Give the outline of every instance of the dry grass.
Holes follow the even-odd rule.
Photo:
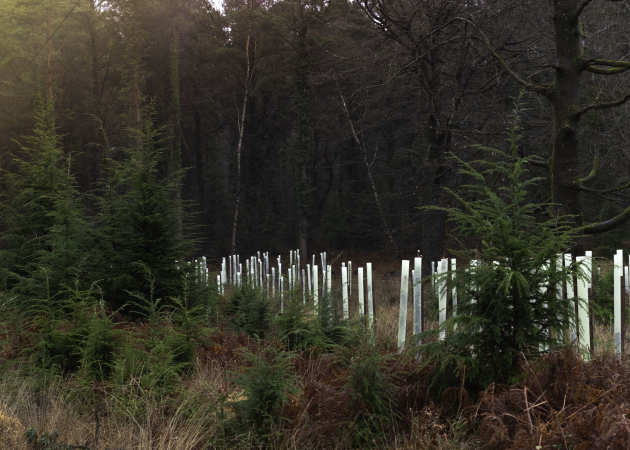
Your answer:
[[[524,383],[485,391],[479,403],[462,409],[454,416],[444,413],[448,408],[432,404],[426,392],[426,376],[413,360],[401,358],[387,365],[387,373],[395,382],[399,410],[396,423],[375,447],[406,450],[419,449],[474,449],[489,445],[495,448],[534,448],[539,443],[563,446],[563,432],[570,427],[582,446],[595,441],[592,429],[601,435],[600,440],[611,445],[627,445],[630,440],[630,425],[624,421],[630,413],[630,376],[626,367],[612,358],[612,328],[598,325],[594,329],[595,351],[593,363],[585,363],[569,355],[551,355],[533,368],[526,367]],[[23,432],[31,428],[39,433],[56,431],[59,443],[87,445],[90,449],[145,449],[174,450],[216,448],[221,440],[221,420],[231,416],[230,400],[238,399],[240,393],[232,383],[232,372],[241,368],[244,363],[238,348],[256,346],[250,338],[225,331],[212,336],[212,345],[200,349],[192,373],[185,378],[172,402],[156,402],[141,393],[134,397],[121,398],[125,387],[111,390],[96,403],[84,397],[75,381],[58,379],[48,383],[20,376],[18,370],[4,373],[0,381],[0,449],[29,449]],[[352,436],[356,411],[348,386],[349,366],[333,353],[304,353],[297,356],[295,364],[300,390],[283,412],[284,417],[272,442],[274,448],[348,448],[353,445]],[[374,335],[380,352],[388,357],[396,354],[400,281],[395,268],[375,273],[375,314]],[[257,448],[260,444],[253,433],[244,432],[235,445],[240,448]],[[352,319],[359,316],[356,285],[352,291],[350,310]],[[412,298],[408,303],[407,336],[412,334]],[[427,316],[424,323],[431,329],[437,328],[436,317]],[[529,397],[523,398],[523,388],[528,389]],[[543,401],[548,406],[532,406]]]
[[[394,443],[390,448],[392,450],[423,450],[427,449],[446,450],[471,450],[481,448],[481,442],[469,436],[469,425],[463,417],[450,420],[444,420],[437,411],[430,407],[426,407],[418,412],[411,412],[411,427],[408,435],[398,436]]]
[[[72,395],[71,390],[76,387],[71,380],[55,380],[40,389],[36,380],[22,378],[17,375],[5,375],[0,383],[0,449],[28,449],[27,443],[24,438],[24,430],[31,428],[39,434],[55,432],[58,436],[57,442],[72,445],[85,445],[92,449],[140,449],[179,450],[203,448],[214,439],[218,422],[215,406],[221,396],[230,389],[226,370],[218,366],[197,361],[193,374],[187,380],[177,406],[167,407],[147,399],[137,398],[137,402],[143,402],[144,413],[139,418],[124,409],[115,394],[109,395],[97,406],[98,421],[93,409],[85,407],[81,398]]]

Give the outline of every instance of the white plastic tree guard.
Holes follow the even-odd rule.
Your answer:
[[[408,296],[409,276],[409,260],[403,260],[401,268],[400,295],[399,320],[398,323],[398,351],[402,352],[405,346],[407,311]]]
[[[623,261],[623,250],[617,250],[613,260],[614,267],[613,270],[613,284],[614,286],[613,291],[614,313],[614,324],[613,328],[615,349],[617,355],[621,355],[621,309],[621,284]]]
[[[374,320],[374,305],[373,288],[373,284],[372,263],[368,262],[366,265],[366,282],[367,292],[368,314],[368,324],[371,330],[372,329]]]
[[[443,327],[447,317],[447,283],[448,259],[444,258],[439,261],[437,272],[437,278],[436,283],[438,294],[439,322],[440,331],[439,336],[440,340],[444,340],[446,336],[446,331]]]
[[[327,264],[326,269],[326,295],[329,297],[332,291],[332,266]]]
[[[352,293],[353,271],[352,267],[352,262],[353,261],[349,260],[347,265],[348,271],[348,294],[350,300]]]
[[[318,299],[319,295],[318,284],[318,272],[319,266],[313,263],[312,268],[313,273],[312,276],[313,288],[312,292],[313,298],[313,305],[314,313],[317,314],[318,310]]]
[[[454,317],[457,313],[457,297],[456,274],[456,259],[451,257],[450,262],[450,277],[452,284],[451,294],[452,302],[452,313]]]
[[[577,320],[578,342],[578,347],[582,350],[587,358],[590,353],[590,335],[589,312],[588,286],[591,275],[587,270],[588,265],[586,262],[587,257],[577,256],[576,258],[576,262],[579,268],[583,268],[583,276],[579,276],[577,280],[578,312]]]
[[[357,274],[357,290],[358,294],[359,312],[359,317],[363,317],[365,313],[364,296],[364,271],[363,267],[358,267]]]
[[[341,275],[342,295],[343,319],[348,321],[349,317],[349,310],[348,287],[348,269],[344,264],[341,268]]]
[[[421,275],[422,261],[422,257],[414,257],[413,284],[413,334],[416,335],[422,332],[422,279]]]

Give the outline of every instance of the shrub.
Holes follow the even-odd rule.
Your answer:
[[[97,381],[103,381],[109,379],[111,374],[116,351],[118,347],[120,334],[114,327],[114,324],[104,312],[96,310],[89,318],[86,327],[85,337],[81,343],[81,367],[87,379]]]
[[[92,375],[96,376],[96,371],[101,371],[101,375],[105,375],[113,358],[117,334],[110,319],[102,309],[102,304],[97,295],[97,286],[93,285],[85,290],[79,288],[80,283],[77,279],[73,288],[68,287],[53,297],[31,300],[31,306],[27,311],[30,318],[30,327],[35,334],[36,342],[32,355],[38,367],[66,373],[73,372],[82,367],[86,368]]]

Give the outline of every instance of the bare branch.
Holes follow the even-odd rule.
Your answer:
[[[358,148],[362,151],[363,161],[365,166],[377,209],[382,223],[384,234],[394,249],[398,249],[397,243],[394,239],[393,234],[389,226],[385,213],[372,172],[372,167],[374,163],[374,158],[371,163],[368,160],[368,156],[367,149],[360,137],[360,133],[355,126],[350,113],[346,99],[340,87],[337,75],[335,73],[334,77],[340,101],[354,140]],[[376,158],[376,152],[373,157]]]
[[[551,92],[551,86],[540,85],[531,82],[527,80],[520,75],[506,63],[506,62],[492,46],[487,36],[472,20],[462,17],[458,17],[453,20],[462,21],[471,25],[478,33],[481,37],[484,44],[487,49],[503,68],[514,80],[527,89],[548,96]]]
[[[587,67],[583,70],[596,74],[605,75],[613,75],[623,73],[630,69],[630,68],[610,68],[606,69],[595,67]]]
[[[582,69],[592,73],[607,75],[622,73],[630,69],[630,61],[618,60],[592,59],[583,62]]]
[[[579,19],[584,10],[593,0],[584,0],[580,6],[579,7],[576,13],[576,19]]]
[[[574,117],[579,119],[583,115],[588,112],[592,110],[606,109],[616,107],[622,105],[630,100],[630,94],[626,94],[625,96],[615,100],[608,102],[595,103],[584,108],[574,113]]]
[[[582,187],[586,183],[587,183],[594,179],[598,173],[599,169],[599,147],[597,147],[593,158],[593,162],[591,170],[588,175],[584,177],[577,180],[578,187]]]
[[[624,223],[630,219],[630,207],[626,207],[622,212],[615,216],[610,219],[604,221],[588,224],[578,228],[578,231],[583,233],[590,234],[597,234],[605,232],[610,230]]]
[[[578,185],[577,188],[583,191],[595,194],[603,195],[608,194],[617,193],[624,190],[630,189],[630,181],[626,181],[626,182],[614,187],[606,189],[598,189],[586,187],[581,184]]]

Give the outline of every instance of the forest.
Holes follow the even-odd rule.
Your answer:
[[[195,0],[0,0],[0,448],[50,449],[325,448],[592,448],[622,448],[630,442],[630,426],[622,427],[630,400],[630,375],[625,360],[612,351],[613,294],[617,273],[608,261],[616,249],[629,248],[630,216],[630,77],[630,0]],[[583,299],[569,307],[548,287],[587,277],[577,262],[560,269],[551,261],[564,252],[583,254],[592,249],[597,269],[588,275],[593,350],[588,356],[566,336]],[[421,255],[421,317],[404,352],[396,344],[399,260]],[[337,270],[352,259],[363,275],[364,264],[374,262],[374,322],[361,299],[348,310]],[[269,290],[269,265],[260,255],[304,255],[285,291],[278,258],[278,291]],[[239,254],[266,282],[224,280],[225,257]],[[448,276],[448,308],[439,306],[433,262],[446,257],[458,260]],[[321,267],[321,297],[313,296],[310,278],[323,251],[328,251],[335,286],[325,291],[326,263]],[[623,296],[624,353],[630,291]]]
[[[442,214],[418,210],[418,206],[448,202],[442,188],[461,183],[449,153],[474,160],[476,146],[503,146],[515,98],[522,94],[523,153],[540,155],[545,161],[537,175],[548,178],[539,195],[559,202],[586,224],[597,224],[624,214],[627,200],[625,119],[628,113],[626,19],[630,12],[625,1],[553,1],[369,1],[226,2],[220,9],[208,1],[2,1],[1,119],[2,168],[13,173],[12,155],[22,155],[23,138],[33,133],[36,99],[50,103],[60,152],[79,193],[93,193],[108,172],[108,160],[118,161],[148,121],[162,138],[160,168],[163,177],[178,177],[177,196],[186,204],[202,239],[197,252],[217,257],[232,251],[300,249],[306,255],[311,248],[418,249],[434,260],[447,250],[448,231]],[[98,212],[91,206],[86,212],[91,217]]]

